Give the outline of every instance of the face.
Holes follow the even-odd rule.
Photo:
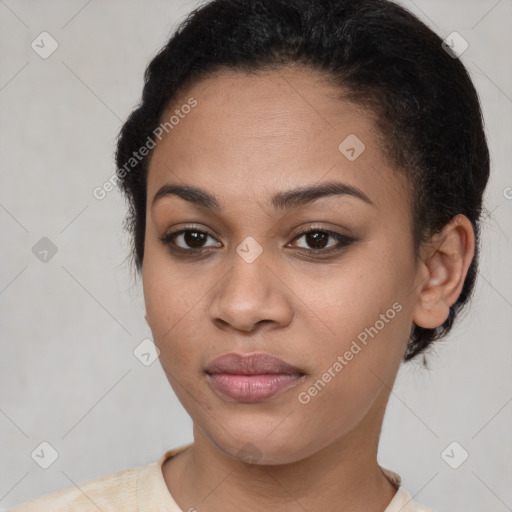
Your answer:
[[[410,205],[405,181],[383,154],[371,114],[340,98],[340,91],[324,81],[321,76],[295,68],[253,75],[223,72],[190,87],[161,118],[166,121],[183,105],[197,103],[193,108],[182,108],[179,120],[154,149],[148,172],[146,231],[142,273],[147,319],[160,352],[160,361],[172,387],[199,431],[225,453],[236,457],[242,447],[255,445],[260,463],[283,464],[311,455],[369,424],[389,392],[407,344],[412,323],[417,267],[413,254]],[[271,375],[249,375],[221,370],[212,376],[204,370],[214,359],[224,354],[270,354],[295,368],[291,371],[277,370]],[[177,187],[199,187],[208,197],[181,192]],[[308,194],[291,194],[291,190],[318,189]]]

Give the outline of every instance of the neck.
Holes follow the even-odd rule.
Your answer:
[[[164,464],[163,473],[170,493],[183,511],[233,512],[242,510],[288,512],[315,510],[343,512],[384,512],[397,490],[386,477],[377,462],[378,440],[386,403],[373,409],[354,430],[310,456],[293,463],[276,465],[263,465],[247,463],[229,455],[216,446],[201,430],[194,425],[194,444]]]

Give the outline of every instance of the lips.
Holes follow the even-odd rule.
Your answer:
[[[234,353],[227,353],[215,359],[205,367],[205,371],[210,374],[217,373],[245,375],[272,374],[304,374],[301,370],[269,354],[261,353],[246,355]]]
[[[298,368],[285,362],[280,359],[265,353],[257,353],[248,355],[229,353],[216,358],[204,368],[208,378],[208,382],[221,397],[241,402],[254,402],[266,400],[295,385],[301,380],[305,373]]]

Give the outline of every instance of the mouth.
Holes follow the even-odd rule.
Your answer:
[[[287,363],[280,359],[265,353],[257,353],[248,355],[233,353],[229,353],[216,358],[206,366],[205,370],[210,386],[223,398],[233,401],[249,403],[264,401],[296,385],[304,378],[305,374],[301,369]]]

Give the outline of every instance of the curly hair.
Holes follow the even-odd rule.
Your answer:
[[[178,92],[217,71],[259,72],[290,65],[319,71],[340,89],[346,98],[373,113],[388,155],[398,170],[406,174],[411,190],[414,251],[417,256],[420,244],[442,229],[456,214],[464,214],[471,222],[476,236],[476,250],[459,297],[451,307],[446,322],[433,330],[413,324],[404,360],[410,360],[450,331],[457,315],[470,298],[476,280],[479,248],[479,226],[482,209],[482,197],[489,175],[489,155],[478,96],[467,71],[459,58],[444,45],[442,39],[408,10],[388,0],[212,0],[193,10],[179,26],[166,44],[147,66],[141,102],[131,113],[119,132],[116,152],[117,180],[129,206],[124,228],[130,233],[132,262],[140,274],[144,253],[147,173],[151,150],[143,157],[133,158],[134,154],[152,138],[164,112]]]

